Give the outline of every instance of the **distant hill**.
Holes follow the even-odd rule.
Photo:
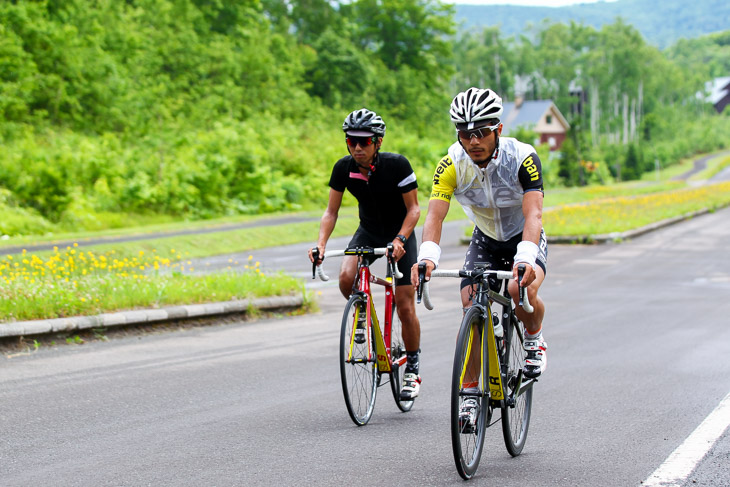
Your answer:
[[[730,0],[696,0],[689,2],[685,0],[620,0],[613,2],[602,2],[561,7],[530,7],[506,5],[476,5],[456,4],[456,20],[468,29],[499,25],[502,35],[507,37],[523,33],[528,23],[538,24],[547,19],[558,22],[568,23],[574,21],[600,29],[603,24],[612,23],[619,17],[642,33],[647,42],[662,49],[672,44],[681,38],[693,38],[730,28]]]

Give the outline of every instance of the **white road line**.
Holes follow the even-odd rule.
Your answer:
[[[646,487],[680,487],[730,424],[730,392],[712,412],[694,431],[665,461],[642,485]]]

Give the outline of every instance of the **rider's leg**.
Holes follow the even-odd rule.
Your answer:
[[[417,317],[415,309],[415,299],[414,301],[415,290],[412,285],[406,285],[402,286],[398,286],[395,295],[396,309],[402,325],[403,339],[407,351],[417,351],[420,347],[420,323]]]
[[[542,322],[545,310],[544,304],[537,294],[539,288],[545,277],[544,271],[539,264],[536,268],[536,278],[527,288],[527,292],[530,303],[534,308],[534,313],[526,313],[521,307],[517,306],[515,310],[518,318],[525,324],[526,332],[524,339],[524,348],[527,353],[525,360],[524,375],[529,378],[536,378],[540,376],[545,369],[547,361],[547,357],[546,353],[547,347],[542,331]],[[509,290],[512,297],[515,302],[519,301],[517,281],[510,281]]]
[[[343,257],[339,277],[339,287],[342,294],[347,300],[352,293],[354,283],[357,272],[357,256],[351,255]]]
[[[472,345],[469,354],[469,358],[466,367],[466,372],[464,375],[464,388],[477,387],[481,372],[481,337],[476,333],[472,341]],[[473,305],[471,298],[473,291],[472,286],[466,285],[461,290],[462,307],[465,310]]]
[[[473,303],[471,299],[473,292],[472,286],[468,286],[461,287],[461,294],[462,308],[465,309],[471,307]]]
[[[403,387],[401,394],[401,399],[413,399],[419,395],[421,382],[420,373],[420,324],[415,311],[415,302],[414,298],[415,290],[412,285],[402,285],[397,287],[395,295],[396,309],[402,325],[403,340],[406,348],[407,359]]]
[[[534,313],[528,313],[519,306],[516,307],[516,314],[519,320],[523,322],[527,331],[531,335],[535,335],[541,331],[545,308],[544,303],[538,295],[538,290],[545,278],[545,274],[541,266],[535,265],[535,279],[527,288],[527,293],[529,302],[534,308]],[[515,304],[519,302],[518,285],[516,280],[509,280],[509,292]]]

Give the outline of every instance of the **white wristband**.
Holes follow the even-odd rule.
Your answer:
[[[517,251],[514,258],[514,265],[516,265],[520,262],[529,264],[535,269],[537,254],[538,256],[538,246],[534,242],[530,241],[521,241],[517,246]]]
[[[441,253],[441,249],[437,243],[432,241],[424,241],[420,246],[418,258],[419,262],[423,260],[429,260],[434,263],[436,269],[438,265]]]

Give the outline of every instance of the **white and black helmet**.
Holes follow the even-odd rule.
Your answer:
[[[489,89],[480,89],[473,87],[465,91],[458,94],[453,100],[450,109],[450,114],[451,120],[457,127],[457,129],[465,129],[470,130],[474,128],[476,122],[487,120],[494,120],[494,123],[498,123],[503,113],[502,99],[493,91]]]
[[[386,126],[382,118],[372,111],[364,108],[351,112],[346,118],[343,124],[342,128],[345,133],[349,135],[367,135],[365,132],[371,133],[382,138],[385,134]]]

